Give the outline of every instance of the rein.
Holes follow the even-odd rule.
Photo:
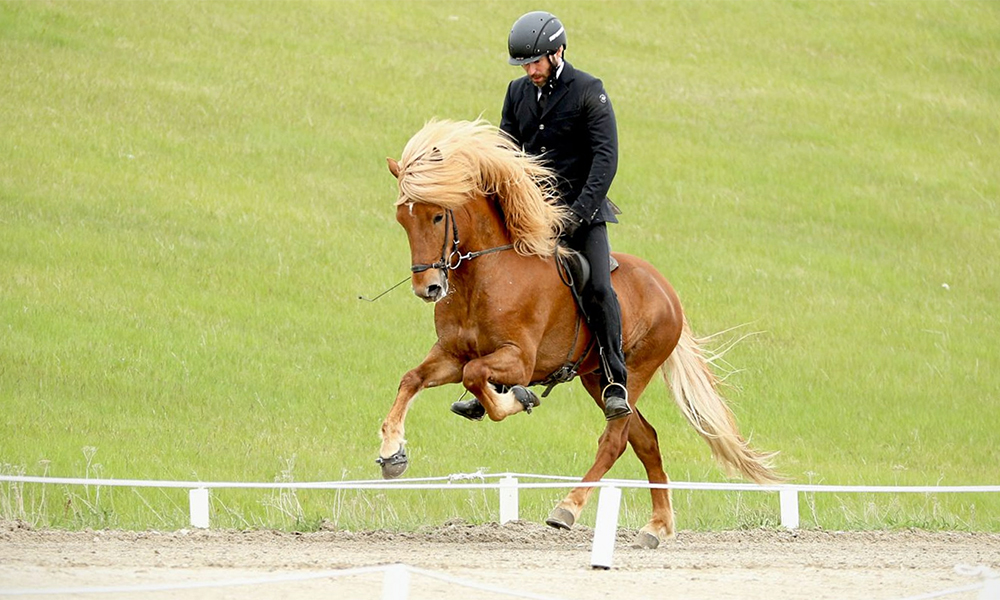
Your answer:
[[[411,264],[411,273],[419,273],[432,269],[441,269],[447,278],[448,271],[456,270],[464,261],[471,260],[484,255],[513,249],[513,244],[509,244],[472,252],[462,253],[459,249],[460,241],[458,227],[452,210],[448,209],[445,214],[445,232],[440,260],[430,264]],[[452,233],[449,245],[449,227]]]

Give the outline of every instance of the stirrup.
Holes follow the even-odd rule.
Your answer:
[[[628,393],[626,387],[620,383],[612,382],[607,385],[602,392],[602,399],[604,403],[604,412],[607,421],[617,420],[629,416],[632,412],[627,399]],[[624,393],[624,397],[616,395],[608,395],[609,390],[615,387],[621,388]]]

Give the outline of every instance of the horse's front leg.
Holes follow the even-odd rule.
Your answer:
[[[414,398],[423,389],[461,381],[462,373],[462,365],[456,358],[442,351],[439,346],[435,345],[421,364],[408,372],[402,377],[394,402],[381,426],[380,435],[382,442],[377,463],[381,466],[383,478],[392,479],[399,477],[407,469],[408,461],[405,451],[404,423],[407,412]]]
[[[534,357],[515,345],[507,345],[488,355],[471,361],[464,366],[462,379],[463,384],[480,402],[491,420],[499,421],[511,415],[527,410],[541,403],[536,395],[525,387],[530,381],[534,364]],[[504,392],[499,392],[495,384],[506,386]]]

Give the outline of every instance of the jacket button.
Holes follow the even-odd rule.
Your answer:
[[[543,153],[547,151],[547,148],[543,146],[542,148],[541,146],[541,152],[543,152]]]
[[[539,126],[539,130],[543,130],[545,129],[545,125],[544,124],[540,124]]]

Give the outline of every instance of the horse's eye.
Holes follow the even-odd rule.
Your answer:
[[[444,214],[438,214],[433,217],[433,224],[437,224],[441,223],[444,218]]]

